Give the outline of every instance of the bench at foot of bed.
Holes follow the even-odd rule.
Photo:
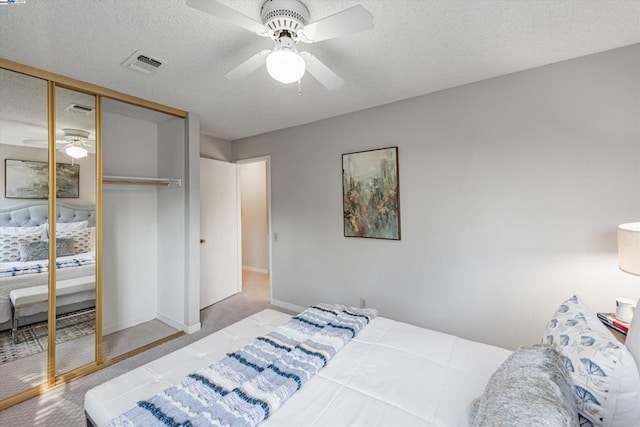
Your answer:
[[[39,286],[10,290],[11,312],[12,338],[16,345],[18,342],[17,332],[20,315],[20,310],[26,307],[45,302],[49,299],[48,285],[39,285]],[[95,275],[80,277],[58,281],[56,287],[56,298],[88,291],[95,291]]]

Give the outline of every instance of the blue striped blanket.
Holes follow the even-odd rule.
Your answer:
[[[13,277],[30,274],[39,273],[45,273],[49,271],[48,264],[48,260],[43,260],[39,262],[22,262],[0,263],[0,278],[5,277]],[[95,264],[95,251],[81,256],[74,256],[60,257],[56,263],[56,268],[59,269],[71,267],[79,267],[85,265]]]
[[[311,378],[349,341],[377,315],[376,310],[348,308],[340,305],[318,304],[307,309],[284,324],[237,351],[228,354],[223,358],[207,367],[189,375],[180,383],[169,388],[147,400],[138,402],[136,407],[110,421],[109,427],[156,426],[254,426],[266,419]]]

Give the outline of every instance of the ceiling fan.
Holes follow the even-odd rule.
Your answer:
[[[306,6],[298,0],[268,0],[263,3],[261,10],[262,24],[245,15],[216,1],[208,0],[187,0],[186,4],[189,6],[253,32],[262,37],[270,37],[274,42],[274,49],[260,51],[227,73],[225,77],[232,80],[242,79],[265,64],[268,72],[274,79],[286,84],[300,80],[306,70],[328,90],[334,90],[340,88],[344,82],[339,76],[313,55],[307,51],[298,52],[296,46],[298,42],[313,43],[363,31],[373,28],[373,16],[360,4],[314,22],[309,22],[310,15]]]
[[[64,139],[62,140],[56,140],[56,148],[60,151],[64,152],[71,157],[75,159],[86,157],[89,152],[95,152],[94,147],[89,139],[90,133],[86,130],[65,128],[63,129]],[[22,142],[26,145],[41,148],[47,148],[47,141],[43,140],[25,140]]]

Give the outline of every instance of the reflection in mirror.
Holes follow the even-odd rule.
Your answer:
[[[47,81],[7,70],[0,69],[0,297],[0,400],[47,382],[48,312],[48,244],[47,240],[48,197],[48,144]]]
[[[179,332],[178,328],[184,323],[183,306],[180,298],[183,288],[180,284],[184,281],[184,255],[179,251],[184,243],[184,227],[175,225],[183,223],[184,189],[176,186],[154,185],[153,178],[184,178],[184,150],[185,120],[111,99],[102,97],[102,127],[103,205],[102,214],[103,222],[102,263],[103,359],[108,360]]]
[[[56,281],[56,376],[95,361],[95,262],[96,258],[95,245],[96,168],[95,139],[96,131],[95,96],[56,86],[55,92],[57,169],[56,238],[57,258]]]

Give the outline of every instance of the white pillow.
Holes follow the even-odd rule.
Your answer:
[[[90,251],[95,251],[95,227],[89,227],[90,233],[89,241],[90,247]]]
[[[625,343],[627,348],[634,358],[640,371],[640,308],[637,308],[638,312],[634,314]],[[640,307],[640,300],[639,300],[636,307]]]
[[[560,354],[571,375],[574,385],[574,395],[578,409],[581,426],[627,427],[636,425],[640,420],[640,375],[633,356],[605,327],[591,310],[575,295],[562,304],[547,326],[542,343],[553,345]]]
[[[65,223],[57,222],[56,225],[56,231],[73,231],[85,229],[88,227],[88,221],[81,221],[77,222],[71,222]],[[47,223],[47,227],[48,229],[48,225]]]
[[[30,234],[39,234],[44,237],[46,237],[46,224],[41,224],[43,225],[28,227],[0,227],[0,234],[2,235],[17,236]]]

